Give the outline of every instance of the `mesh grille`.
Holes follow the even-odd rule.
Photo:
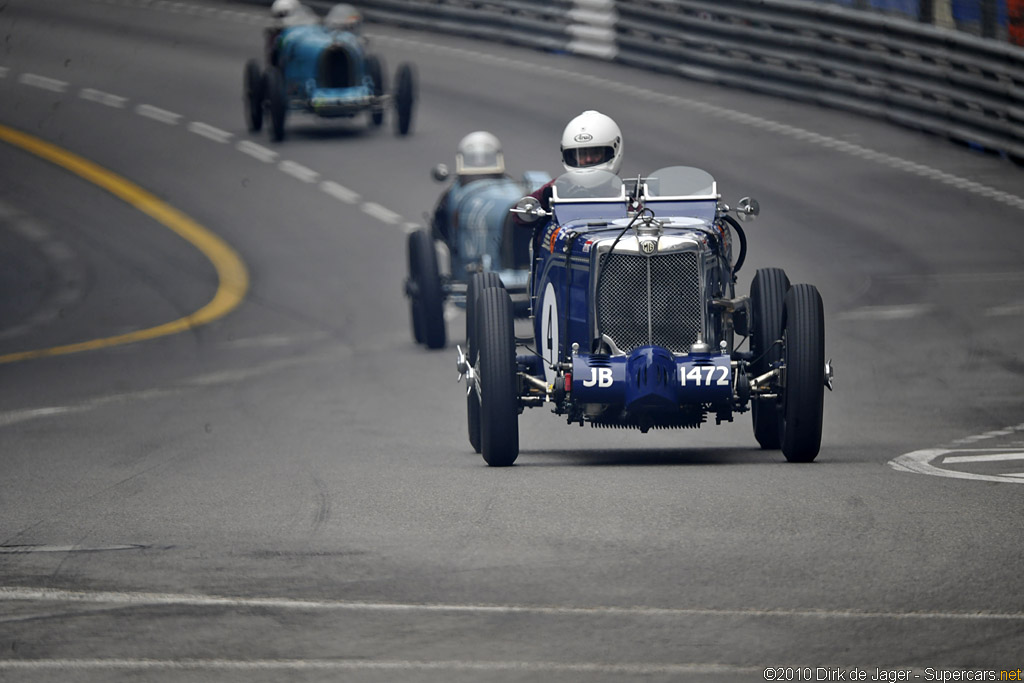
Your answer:
[[[624,353],[648,344],[661,346],[675,353],[685,353],[702,335],[702,303],[700,273],[696,251],[648,256],[630,254],[613,254],[602,259],[604,272],[600,276],[597,298],[598,333],[608,335]]]

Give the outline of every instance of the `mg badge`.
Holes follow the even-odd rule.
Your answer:
[[[654,254],[657,250],[658,244],[657,240],[645,240],[640,242],[640,247],[642,252],[646,255],[650,255]]]

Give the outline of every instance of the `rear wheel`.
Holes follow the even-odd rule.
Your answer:
[[[477,273],[472,276],[467,287],[466,306],[466,335],[467,357],[470,366],[475,366],[478,355],[475,332],[476,308],[480,292],[485,289],[492,287],[503,287],[500,277],[495,273],[490,271],[482,273]],[[474,386],[471,385],[467,397],[467,411],[468,433],[470,443],[477,453],[481,453],[480,436],[480,400]]]
[[[481,454],[489,466],[502,467],[513,465],[518,455],[519,447],[517,383],[514,328],[511,299],[504,288],[492,287],[481,291],[478,297],[475,323],[477,327],[475,335],[479,342],[477,370],[480,387],[480,434]]]
[[[404,136],[408,134],[411,128],[416,89],[414,72],[410,64],[402,64],[396,72],[395,105],[397,117],[396,122],[396,132],[400,135]]]
[[[381,97],[385,91],[385,85],[382,66],[380,58],[375,55],[367,55],[366,60],[366,69],[368,74],[373,82],[372,90],[375,97]],[[383,108],[374,108],[371,114],[371,119],[372,123],[375,127],[379,127],[383,123],[384,113]]]
[[[282,141],[284,137],[285,122],[287,111],[286,95],[282,73],[277,67],[271,67],[266,71],[265,90],[271,121],[270,135],[272,140],[276,142]]]
[[[819,292],[813,285],[799,284],[790,289],[785,300],[784,354],[786,371],[786,383],[783,401],[782,451],[789,462],[812,462],[819,452],[822,430],[824,387],[824,325],[823,304]]]
[[[444,301],[433,237],[425,230],[421,229],[410,233],[408,241],[410,272],[410,299],[415,339],[429,348],[435,349],[444,347],[446,334],[444,315]]]
[[[251,132],[258,132],[262,129],[264,100],[263,85],[263,75],[256,59],[251,59],[246,62],[244,74],[244,93],[243,97],[245,109],[247,129]]]
[[[765,373],[782,359],[782,347],[774,342],[781,338],[785,297],[790,285],[788,278],[781,268],[765,268],[757,271],[752,282],[750,299],[752,320],[749,321],[750,347],[754,360],[749,371],[752,378]],[[763,449],[779,449],[781,444],[782,408],[779,399],[759,399],[754,397],[751,408],[755,438]]]

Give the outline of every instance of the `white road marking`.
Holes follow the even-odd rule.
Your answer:
[[[910,305],[886,306],[867,306],[842,312],[837,315],[838,320],[896,320],[914,318],[926,314],[931,310],[931,306],[924,304],[908,304]]]
[[[121,545],[95,546],[55,545],[10,545],[0,546],[0,554],[56,553],[89,552],[100,552],[120,550],[134,550],[143,549],[147,546],[139,545]]]
[[[190,659],[170,660],[144,659],[113,659],[0,659],[0,670],[77,671],[111,670],[174,671],[202,670],[225,671],[448,671],[562,673],[629,675],[698,675],[702,674],[753,675],[764,669],[716,664],[672,664],[628,663],[620,664],[511,661],[432,660],[295,659],[265,660]]]
[[[349,355],[352,348],[345,346],[333,346],[321,353],[308,353],[295,357],[278,359],[250,367],[204,374],[180,380],[175,387],[146,389],[95,397],[74,405],[43,407],[0,412],[0,428],[31,420],[81,413],[116,404],[130,403],[179,395],[197,386],[208,386],[231,383],[269,374],[290,367],[337,359],[341,355]],[[310,334],[309,340],[317,338]],[[138,347],[123,347],[127,350]]]
[[[960,611],[916,611],[894,612],[846,609],[740,609],[591,606],[586,607],[550,605],[447,603],[408,603],[251,597],[247,598],[198,594],[104,591],[84,591],[10,586],[0,588],[0,601],[60,602],[86,604],[211,607],[256,608],[307,611],[356,611],[412,613],[492,614],[525,614],[559,616],[691,617],[696,616],[725,617],[783,617],[828,619],[963,620],[1024,621],[1024,612]]]
[[[1024,452],[1016,451],[1018,452],[1000,453],[991,453],[978,455],[950,456],[945,457],[941,463],[945,464],[969,463],[986,462],[994,462],[1007,461],[1024,460]]]
[[[226,348],[278,348],[321,341],[330,337],[328,332],[313,332],[308,334],[298,335],[291,335],[275,334],[229,340],[219,345]]]
[[[378,204],[371,202],[367,202],[362,205],[363,212],[387,224],[396,225],[402,222],[402,217],[398,214]]]
[[[991,317],[1024,316],[1024,302],[1008,304],[992,307],[985,310],[985,315]]]
[[[277,152],[247,140],[241,140],[236,144],[236,148],[243,153],[266,163],[273,163],[279,156]]]
[[[333,181],[328,180],[320,183],[320,189],[329,195],[346,203],[351,204],[355,204],[359,202],[361,198],[358,193]]]
[[[411,222],[406,222],[402,227],[404,233],[407,234],[414,232],[422,227],[419,224]]]
[[[1013,483],[1024,483],[1024,479],[1018,479],[1001,475],[990,475],[944,469],[932,465],[931,461],[948,453],[958,452],[951,449],[939,448],[935,449],[925,449],[904,454],[888,462],[889,466],[898,471],[952,478],[985,481]]]
[[[233,136],[233,134],[205,123],[194,121],[187,125],[188,131],[219,143],[227,143]]]
[[[176,125],[182,117],[178,114],[147,104],[140,104],[135,109],[136,113],[144,117],[170,125]]]
[[[898,471],[953,478],[1024,484],[1024,478],[1015,473],[983,474],[946,469],[933,465],[932,462],[942,457],[942,464],[967,463],[989,461],[1007,461],[1024,460],[1024,454],[1019,447],[962,448],[963,445],[972,445],[985,440],[1012,435],[1024,431],[1024,422],[1017,425],[976,435],[965,437],[952,442],[952,447],[924,449],[901,455],[886,464]]]
[[[127,98],[108,93],[90,88],[83,88],[79,94],[80,98],[84,100],[95,102],[114,108],[124,108],[127,101]]]
[[[67,82],[30,73],[25,73],[19,76],[18,81],[22,84],[54,92],[62,93],[65,92],[69,84]]]
[[[303,182],[311,183],[316,182],[320,175],[319,173],[297,163],[292,161],[285,160],[280,162],[278,167],[282,172]]]

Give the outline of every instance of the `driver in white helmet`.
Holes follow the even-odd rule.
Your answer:
[[[272,20],[271,25],[265,29],[265,49],[267,65],[278,66],[278,42],[281,34],[287,27],[314,24],[318,21],[316,14],[297,0],[274,0],[270,9]]]
[[[502,147],[499,139],[488,131],[475,131],[462,138],[457,147],[455,172],[456,178],[440,199],[434,213],[433,226],[435,235],[447,241],[449,234],[449,214],[448,207],[451,194],[457,189],[479,180],[506,178],[506,171]]]
[[[562,162],[567,172],[583,169],[596,169],[618,174],[622,164],[624,144],[620,128],[611,117],[594,110],[588,110],[573,118],[566,126],[562,134],[561,143]],[[554,179],[530,195],[537,199],[545,210],[549,212]],[[529,224],[516,213],[515,220],[521,224]]]

